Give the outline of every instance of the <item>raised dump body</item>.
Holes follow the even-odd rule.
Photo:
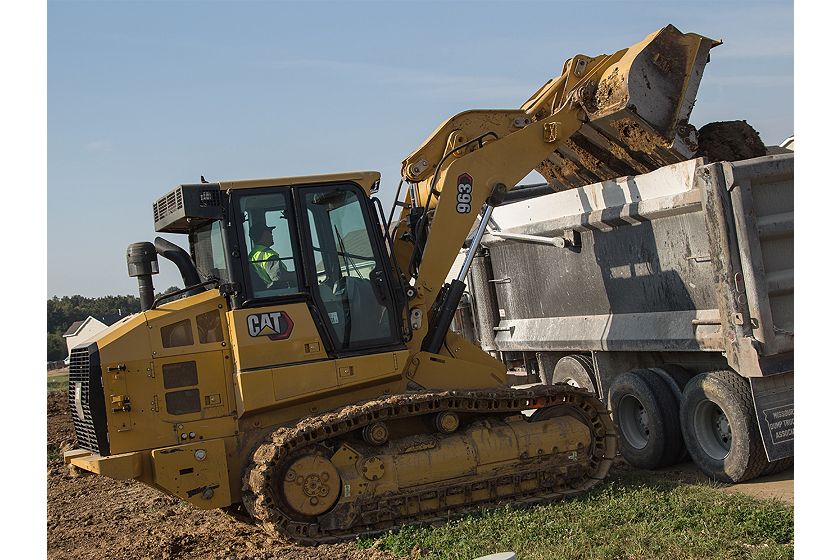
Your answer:
[[[510,367],[521,366],[548,383],[569,382],[590,388],[609,403],[620,429],[623,455],[641,466],[653,467],[676,460],[679,454],[652,448],[682,446],[679,413],[688,391],[703,393],[695,409],[681,411],[691,421],[681,427],[689,450],[700,466],[715,479],[741,481],[764,471],[760,458],[749,458],[737,468],[723,464],[738,459],[737,449],[750,447],[757,434],[736,434],[736,411],[714,394],[714,381],[723,374],[725,389],[752,395],[758,414],[750,407],[752,426],[758,423],[769,460],[793,456],[793,153],[708,165],[700,158],[670,165],[647,174],[607,181],[500,206],[493,215],[496,223],[481,241],[486,250],[473,262],[470,275],[471,309],[476,337],[484,350],[500,353]],[[646,386],[669,386],[675,402],[664,406],[642,396]],[[675,433],[653,433],[654,416],[678,427]],[[628,403],[622,416],[618,397]],[[617,381],[622,394],[612,394]]]

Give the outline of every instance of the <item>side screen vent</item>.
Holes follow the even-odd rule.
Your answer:
[[[195,360],[187,362],[181,362],[170,364],[166,364],[162,366],[164,385],[165,389],[177,388],[198,385],[198,378],[196,364]]]
[[[189,389],[180,391],[166,392],[165,397],[167,412],[172,415],[180,415],[201,412],[201,406],[200,395],[198,389]]]
[[[154,217],[155,222],[156,222],[165,217],[183,210],[183,193],[180,186],[159,200],[153,205]]]

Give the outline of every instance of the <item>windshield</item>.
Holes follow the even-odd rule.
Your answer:
[[[195,230],[191,235],[191,248],[194,261],[201,280],[217,279],[224,283],[230,282],[228,267],[223,246],[221,229],[222,225],[220,221],[215,221]]]

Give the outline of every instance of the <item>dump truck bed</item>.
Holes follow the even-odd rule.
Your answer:
[[[792,369],[793,333],[793,153],[729,163],[708,164],[701,158],[666,166],[648,174],[615,179],[505,205],[493,214],[498,228],[483,237],[488,254],[472,265],[471,286],[477,337],[486,351],[692,351],[725,353],[731,367],[746,377],[759,377]],[[571,247],[559,247],[563,238],[574,241]]]

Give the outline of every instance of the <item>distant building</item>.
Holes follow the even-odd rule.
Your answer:
[[[98,319],[90,316],[83,320],[74,322],[63,335],[67,345],[68,355],[74,347],[92,338],[99,333],[123,318],[122,313],[112,313],[99,318]]]

